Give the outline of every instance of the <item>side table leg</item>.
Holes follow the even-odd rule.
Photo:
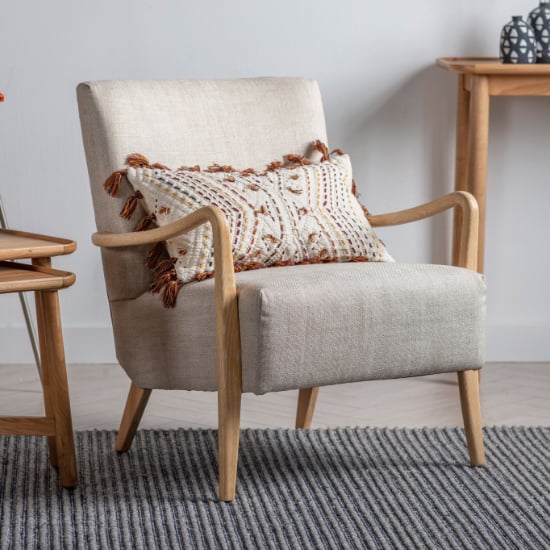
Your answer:
[[[41,292],[35,292],[36,311],[38,330],[39,343],[42,357],[41,374],[41,380],[43,391],[45,413],[47,417],[54,417],[53,407],[55,400],[55,396],[51,388],[51,381],[50,370],[47,366],[48,362],[47,330],[44,318],[44,309]],[[48,436],[48,441],[50,461],[54,467],[58,467],[57,445],[55,436]]]
[[[468,189],[477,199],[479,207],[479,242],[477,271],[482,273],[484,269],[484,254],[486,203],[486,187],[489,126],[489,89],[487,76],[477,75],[472,80],[470,103],[470,120],[468,140]]]
[[[49,384],[43,388],[49,393],[45,400],[50,405],[55,420],[57,456],[61,486],[66,488],[75,487],[78,482],[74,441],[65,359],[58,295],[57,291],[46,291],[41,293],[42,317],[46,347],[46,356],[42,355],[42,367],[44,376],[49,379]]]
[[[456,146],[455,169],[455,191],[463,191],[468,189],[468,141],[470,118],[469,120],[470,98],[470,93],[466,88],[466,80],[465,75],[461,74],[458,79],[457,107],[456,128]],[[460,209],[456,208],[454,214],[452,256],[452,265],[459,265],[460,244],[462,224],[462,213]]]

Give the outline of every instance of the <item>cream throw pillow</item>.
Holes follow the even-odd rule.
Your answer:
[[[232,237],[235,271],[310,263],[365,261],[393,261],[383,244],[373,231],[354,193],[351,162],[348,155],[336,152],[315,163],[295,155],[285,156],[286,166],[281,162],[274,162],[261,173],[250,169],[239,171],[229,166],[216,165],[201,171],[198,166],[170,170],[160,165],[150,165],[142,155],[131,155],[128,159],[127,177],[135,191],[121,214],[129,218],[138,199],[149,215],[139,229],[154,221],[159,226],[167,225],[207,205],[217,205],[226,215]],[[211,277],[215,271],[211,226],[207,223],[197,229],[165,242],[170,258],[156,267],[152,290],[162,293],[165,305],[173,307],[180,284]],[[158,253],[153,251],[148,263],[154,268]]]

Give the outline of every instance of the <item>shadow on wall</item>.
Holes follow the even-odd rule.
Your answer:
[[[454,184],[454,154],[456,98],[456,77],[432,65],[419,71],[387,94],[374,111],[371,105],[364,108],[365,115],[357,114],[353,124],[348,125],[347,135],[343,136],[346,151],[360,162],[354,161],[354,172],[361,192],[371,197],[364,202],[376,204],[376,212],[410,207],[428,201],[452,191]],[[425,232],[424,240],[429,243],[424,253],[426,260],[436,263],[447,263],[450,258],[451,229],[450,216],[441,215],[424,223]],[[411,249],[418,248],[414,231],[406,231],[395,229],[404,245]]]

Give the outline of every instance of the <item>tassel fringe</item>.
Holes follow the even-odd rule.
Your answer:
[[[142,231],[149,229],[153,225],[156,220],[156,216],[155,214],[151,214],[142,218],[133,231],[137,232]]]
[[[121,183],[122,177],[126,175],[126,170],[120,170],[112,173],[104,182],[103,187],[108,194],[112,197],[116,197]]]
[[[327,146],[322,142],[320,140],[316,140],[314,143],[314,148],[322,154],[321,160],[319,161],[324,162],[329,160],[329,151]]]
[[[130,219],[136,208],[139,200],[143,199],[142,193],[138,190],[131,194],[128,198],[125,203],[120,213],[121,218]]]
[[[147,255],[145,263],[145,266],[152,270],[158,265],[160,258],[165,250],[164,244],[161,242],[157,242],[150,250]]]
[[[142,155],[137,153],[129,154],[126,160],[126,164],[134,168],[143,167],[148,167],[149,163],[148,159]]]

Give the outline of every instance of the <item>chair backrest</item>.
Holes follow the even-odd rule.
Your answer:
[[[299,78],[252,78],[229,80],[163,81],[99,81],[80,83],[77,89],[79,110],[97,227],[102,232],[132,232],[139,215],[131,222],[118,216],[129,190],[122,188],[115,201],[103,190],[102,184],[111,173],[123,167],[126,156],[131,153],[142,153],[152,162],[160,162],[172,168],[185,164],[207,166],[215,162],[232,165],[238,168],[260,168],[288,153],[308,154],[308,145],[317,138],[326,142],[326,127],[319,88],[315,81]],[[150,282],[150,273],[144,266],[145,249],[101,250],[109,300],[131,299],[145,292]]]

